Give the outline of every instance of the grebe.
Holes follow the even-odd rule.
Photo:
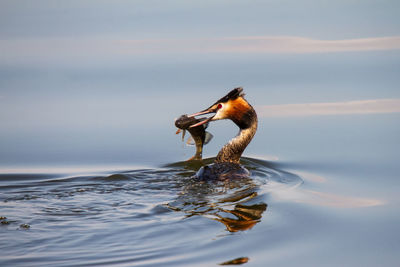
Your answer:
[[[179,130],[175,133],[178,134],[182,131],[182,142],[184,139],[186,130],[188,130],[196,147],[196,151],[194,156],[187,160],[202,160],[203,145],[207,144],[211,140],[213,136],[208,132],[204,130],[208,127],[208,123],[192,127],[191,126],[197,123],[201,122],[202,119],[197,119],[193,117],[188,117],[187,115],[183,115],[175,120],[175,125]],[[191,142],[190,137],[187,142],[189,145]]]
[[[225,96],[220,99],[208,108],[200,112],[187,116],[190,117],[194,117],[206,114],[214,113],[214,115],[208,118],[203,118],[197,123],[190,126],[191,127],[196,127],[215,120],[230,119],[240,128],[239,134],[222,147],[217,156],[213,164],[203,167],[197,172],[196,176],[201,179],[218,179],[223,180],[225,179],[245,177],[249,176],[249,171],[240,165],[240,158],[243,152],[254,136],[256,132],[258,122],[256,113],[254,109],[244,98],[243,88],[239,87],[232,90]]]

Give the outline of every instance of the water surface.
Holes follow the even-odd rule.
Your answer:
[[[344,191],[338,194],[338,190],[325,191],[332,185],[337,188],[342,181],[333,181],[316,173],[309,173],[307,165],[263,160],[253,158],[243,158],[242,162],[252,173],[250,178],[223,182],[201,182],[192,177],[201,164],[196,163],[178,162],[150,168],[135,168],[128,170],[97,171],[91,170],[81,174],[53,173],[1,174],[0,181],[2,222],[1,229],[1,263],[6,266],[71,266],[94,265],[139,266],[210,266],[226,263],[245,262],[249,266],[262,266],[269,264],[276,266],[305,265],[314,264],[327,266],[344,265],[348,266],[355,265],[374,266],[382,261],[395,263],[394,250],[398,243],[396,225],[400,217],[396,214],[387,215],[393,209],[386,199],[365,195],[361,197]],[[204,164],[212,163],[212,159],[206,159]],[[379,216],[387,216],[384,221]]]

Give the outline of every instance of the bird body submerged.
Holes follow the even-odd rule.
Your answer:
[[[195,176],[201,180],[220,180],[235,179],[249,177],[250,173],[247,169],[238,163],[228,162],[216,162],[209,165],[203,166],[199,169]]]
[[[245,149],[251,141],[256,132],[258,122],[256,113],[254,109],[244,98],[243,88],[239,87],[232,90],[225,96],[206,109],[202,111],[188,116],[190,119],[200,115],[215,113],[216,114],[208,118],[199,119],[199,122],[191,125],[190,128],[199,126],[207,123],[211,121],[226,119],[232,120],[239,128],[239,134],[222,147],[217,156],[214,163],[210,165],[202,167],[196,174],[197,177],[204,180],[211,179],[217,179],[222,180],[241,177],[247,177],[251,173],[240,164],[240,158]]]

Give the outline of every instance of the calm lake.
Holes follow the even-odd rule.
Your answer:
[[[400,72],[399,1],[28,1],[6,1],[0,2],[0,266],[212,266],[240,264],[246,266],[400,266]],[[194,155],[194,147],[187,146],[175,132],[174,118],[204,110],[235,87],[243,86],[247,99],[258,113],[259,123],[255,137],[244,152],[241,162],[252,174],[248,179],[219,182],[201,182],[192,177],[202,165],[185,161]],[[238,128],[230,121],[210,122],[207,130],[215,136],[204,148],[204,164],[210,164],[222,146],[238,133]]]
[[[191,178],[200,166],[183,162],[194,153],[194,147],[183,147],[180,136],[174,135],[173,118],[170,126],[159,130],[166,140],[154,140],[153,145],[147,146],[148,154],[133,152],[132,163],[123,165],[87,162],[60,163],[53,159],[47,165],[33,160],[26,164],[3,166],[0,177],[1,222],[0,231],[1,266],[78,266],[101,265],[132,266],[215,266],[219,264],[243,263],[247,266],[392,266],[398,265],[400,205],[399,188],[399,114],[324,116],[289,118],[260,119],[260,126],[255,138],[246,151],[241,163],[253,173],[248,180],[203,183]],[[237,130],[228,122],[213,122],[208,129],[215,137],[205,148],[205,154],[212,156]],[[209,158],[204,164],[213,162]]]

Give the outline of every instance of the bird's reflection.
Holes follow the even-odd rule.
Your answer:
[[[267,204],[261,201],[258,196],[257,191],[259,186],[250,177],[245,179],[211,182],[206,182],[192,181],[185,185],[179,196],[173,201],[167,204],[167,207],[175,211],[184,212],[186,217],[198,215],[204,216],[222,223],[229,232],[235,232],[248,230],[261,221],[263,214],[267,208]]]
[[[239,204],[235,205],[233,210],[219,209],[224,213],[234,215],[234,219],[229,216],[225,216],[222,214],[216,214],[216,220],[224,224],[229,232],[245,231],[250,229],[261,220],[263,212],[267,209],[267,204],[263,203],[258,204],[250,205]]]

